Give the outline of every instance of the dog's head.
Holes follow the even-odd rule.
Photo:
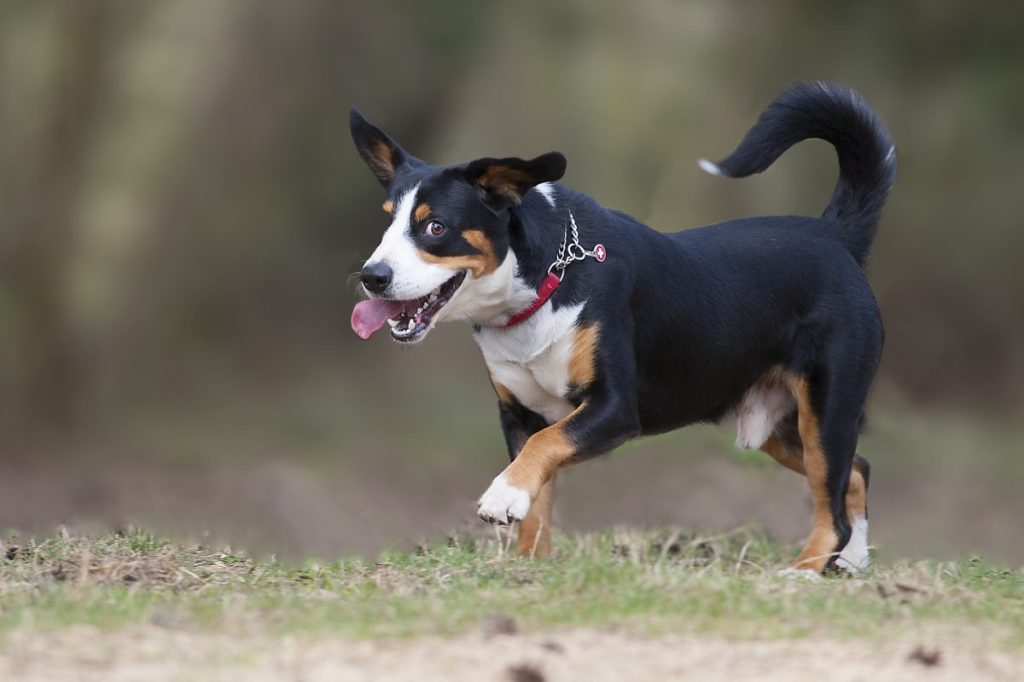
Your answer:
[[[559,180],[565,172],[566,159],[556,151],[528,160],[516,158],[485,158],[460,165],[440,168],[429,165],[410,155],[353,109],[350,118],[351,132],[358,152],[388,193],[382,207],[392,220],[377,248],[365,263],[359,276],[369,299],[356,305],[352,315],[352,329],[364,340],[388,322],[393,339],[407,344],[421,341],[440,319],[462,319],[484,322],[503,313],[516,293],[515,258],[509,247],[510,211],[534,185]]]

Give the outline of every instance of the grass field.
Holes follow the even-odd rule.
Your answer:
[[[1024,667],[1024,571],[991,566],[981,559],[878,565],[866,576],[803,581],[775,576],[797,550],[745,529],[711,537],[663,529],[557,537],[554,558],[542,562],[513,557],[504,535],[461,536],[411,553],[389,552],[372,561],[357,558],[293,565],[223,549],[176,545],[135,530],[98,537],[56,536],[32,539],[7,538],[0,563],[0,679],[318,679],[585,679],[652,679],[698,672],[701,679],[752,676],[794,679],[826,673],[833,678],[962,678],[1022,679]]]

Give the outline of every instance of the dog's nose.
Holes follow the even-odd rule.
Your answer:
[[[361,271],[360,276],[361,281],[367,290],[375,294],[382,295],[392,281],[393,276],[393,272],[390,266],[383,262],[367,263]]]

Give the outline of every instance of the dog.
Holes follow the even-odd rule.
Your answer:
[[[441,320],[468,320],[488,368],[511,461],[479,499],[478,516],[496,525],[519,521],[518,551],[540,557],[549,553],[555,475],[561,468],[606,452],[635,437],[736,417],[739,447],[760,450],[807,479],[813,504],[813,529],[790,570],[812,575],[832,570],[861,571],[868,565],[867,519],[868,461],[856,452],[866,400],[883,348],[883,322],[864,270],[883,206],[896,175],[896,150],[883,124],[859,94],[833,82],[795,83],[766,108],[732,154],[720,163],[698,162],[711,175],[738,178],[764,171],[794,143],[817,137],[834,145],[840,166],[836,188],[822,217],[752,217],[671,233],[661,233],[560,183],[568,162],[558,151],[531,158],[483,158],[459,165],[436,168],[412,156],[353,108],[349,121],[356,149],[388,194],[382,206],[392,222],[359,274],[367,299],[355,304],[351,328],[364,340],[388,322],[392,339],[403,344],[420,343]]]

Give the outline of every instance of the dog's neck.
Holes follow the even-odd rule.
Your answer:
[[[452,308],[449,319],[455,320],[462,319],[467,320],[477,326],[498,326],[504,322],[508,315],[528,306],[535,296],[535,291],[519,274],[520,262],[515,252],[510,249],[505,258],[494,272],[475,282],[471,291],[451,303]]]
[[[510,250],[515,256],[519,264],[518,276],[535,291],[539,286],[548,272],[549,267],[556,257],[563,238],[569,210],[568,206],[553,205],[546,198],[539,196],[534,197],[528,194],[528,203],[512,208],[509,226]]]
[[[497,270],[474,284],[471,312],[468,300],[452,302],[453,307],[462,302],[466,307],[466,313],[460,315],[460,310],[452,310],[452,319],[466,319],[477,326],[502,328],[511,316],[528,307],[537,296],[537,291],[548,272],[549,267],[556,258],[564,235],[569,206],[563,203],[555,204],[546,194],[532,192],[527,194],[523,204],[512,208],[508,226],[509,249]]]

